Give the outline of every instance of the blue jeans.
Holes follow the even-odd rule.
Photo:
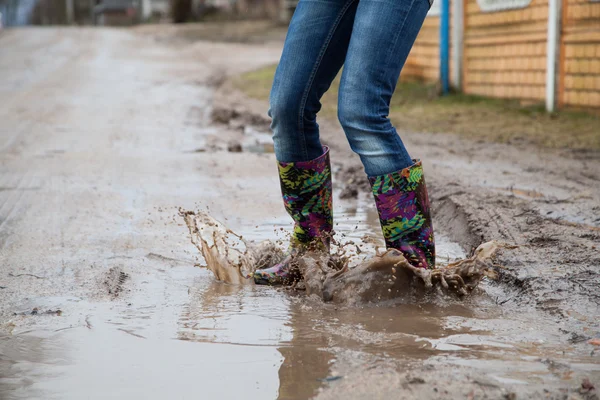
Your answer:
[[[359,154],[368,176],[378,176],[403,169],[413,163],[405,147],[388,117],[390,101],[403,66],[430,7],[429,0],[300,0],[290,24],[281,59],[276,72],[270,98],[270,111],[275,151],[278,161],[285,162],[307,161],[319,157],[323,153],[316,116],[321,107],[320,100],[343,65],[344,66],[339,90],[338,117],[353,151]]]

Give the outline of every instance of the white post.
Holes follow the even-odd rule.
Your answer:
[[[464,5],[463,0],[452,0],[452,59],[453,73],[452,77],[453,85],[456,89],[461,90],[462,88],[462,76],[463,54],[464,27],[464,23],[463,19],[464,13],[463,9]]]
[[[66,0],[66,14],[67,24],[72,24],[74,20],[74,0]]]
[[[556,70],[558,51],[560,23],[560,0],[549,0],[549,9],[547,33],[546,87],[546,108],[547,112],[551,112],[555,111],[556,101]]]
[[[152,7],[151,0],[142,0],[141,4],[142,12],[142,17],[143,21],[145,21],[149,19],[152,14]]]

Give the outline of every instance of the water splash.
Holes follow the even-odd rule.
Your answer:
[[[189,230],[192,243],[198,248],[206,262],[206,267],[214,274],[216,279],[230,284],[245,284],[253,282],[250,278],[256,269],[270,266],[282,261],[285,256],[284,252],[273,242],[265,241],[258,244],[247,243],[243,237],[230,230],[224,225],[213,218],[207,213],[200,211],[196,212],[180,210],[180,214],[183,218]]]
[[[304,278],[302,282],[295,282],[293,288],[305,290],[308,295],[316,295],[325,301],[339,303],[378,302],[408,296],[420,296],[432,293],[467,295],[475,289],[484,277],[495,279],[496,275],[490,260],[502,245],[495,241],[484,243],[477,248],[473,256],[430,270],[412,267],[399,251],[393,249],[382,251],[375,246],[375,255],[365,255],[354,242],[340,244],[334,241],[334,253],[315,250],[307,250],[295,256],[292,262]],[[250,278],[255,270],[268,267],[282,261],[287,255],[276,243],[267,240],[257,244],[246,240],[206,213],[179,210],[188,227],[191,240],[204,257],[208,269],[212,271],[217,280],[232,284],[246,284],[254,282]]]

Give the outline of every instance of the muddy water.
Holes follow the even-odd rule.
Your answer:
[[[560,326],[548,319],[499,306],[494,297],[504,295],[494,284],[484,283],[481,292],[464,301],[448,298],[435,298],[424,304],[387,303],[357,308],[336,307],[294,292],[253,285],[227,285],[216,281],[208,271],[188,266],[171,268],[168,278],[150,275],[138,279],[132,286],[141,288],[123,302],[91,303],[75,298],[57,298],[56,304],[76,303],[77,311],[87,314],[84,326],[69,326],[67,317],[63,328],[19,333],[0,339],[0,399],[124,399],[201,398],[294,399],[311,397],[357,370],[367,371],[391,360],[399,363],[397,369],[409,371],[411,363],[427,362],[434,366],[442,363],[473,367],[504,383],[513,385],[542,384],[551,386],[579,371],[600,371],[592,358],[577,353],[567,345],[559,349],[550,344],[558,340]],[[377,216],[368,203],[346,204],[338,200],[338,232],[345,232],[345,240],[359,240],[366,234],[378,235]],[[268,221],[243,233],[257,239],[272,238],[279,227],[288,227],[288,220]],[[450,260],[464,256],[460,248],[445,237],[438,235],[440,257]],[[161,304],[155,300],[168,291],[168,302]]]
[[[264,216],[282,214],[281,200],[269,188],[277,188],[270,151],[260,135],[240,144],[244,153],[200,152],[208,135],[221,135],[206,119],[212,89],[201,83],[210,73],[241,66],[251,69],[268,60],[275,63],[281,52],[201,43],[187,52],[160,47],[121,30],[86,30],[45,28],[43,33],[34,30],[2,34],[2,91],[0,112],[2,125],[1,168],[0,247],[0,301],[1,329],[7,335],[0,337],[0,399],[246,399],[307,398],[333,387],[336,398],[352,398],[355,392],[336,392],[346,382],[355,380],[371,394],[378,389],[370,378],[386,365],[401,373],[426,363],[436,372],[441,365],[465,366],[519,388],[562,386],[567,378],[582,371],[599,376],[594,357],[566,341],[561,320],[528,308],[515,309],[511,300],[518,293],[508,293],[492,283],[484,282],[481,292],[462,302],[446,297],[419,304],[396,302],[358,308],[338,307],[268,287],[226,285],[216,282],[209,271],[192,267],[194,259],[184,226],[177,226],[177,206],[210,205],[212,213],[232,216],[232,228],[252,239],[274,238],[274,229],[289,228],[289,219]],[[336,199],[336,230],[350,240],[380,233],[372,202],[344,203]],[[442,258],[463,257],[461,249],[440,235],[436,237]],[[112,269],[119,285],[105,287],[105,273]],[[172,208],[170,216],[159,209]]]

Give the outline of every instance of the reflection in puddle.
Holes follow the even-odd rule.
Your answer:
[[[18,341],[21,345],[9,355],[14,363],[9,374],[1,379],[0,397],[10,399],[152,399],[181,398],[182,393],[190,398],[195,392],[202,398],[233,398],[242,396],[249,399],[275,398],[277,391],[277,371],[282,357],[271,347],[250,346],[216,345],[174,340],[165,337],[148,335],[145,339],[132,335],[98,322],[92,331],[81,328],[66,331],[43,340],[38,347],[30,347],[37,339],[29,336],[11,340],[12,344]],[[235,385],[227,384],[229,377],[235,377]],[[253,371],[260,371],[261,379],[257,379]]]
[[[278,292],[265,287],[227,285],[210,279],[196,280],[190,291],[189,303],[184,306],[180,320],[179,339],[204,342],[267,346],[275,346],[284,341],[290,340],[292,336],[292,329],[287,325],[290,318],[289,311],[289,297],[283,292]]]
[[[177,267],[166,282],[159,277],[136,283],[146,289],[136,293],[124,303],[79,304],[79,311],[88,312],[89,328],[80,326],[55,332],[42,331],[2,338],[0,344],[0,399],[129,399],[202,398],[213,399],[244,398],[253,399],[276,398],[278,389],[278,370],[283,358],[275,347],[279,340],[290,336],[290,330],[285,325],[286,303],[269,293],[272,304],[280,306],[282,320],[269,324],[269,318],[262,319],[255,309],[248,310],[255,317],[236,319],[244,314],[242,304],[267,304],[241,288],[212,284],[203,299],[198,298],[196,290],[187,291],[190,280],[197,282],[199,288],[212,281],[206,272],[186,267]],[[212,328],[210,321],[216,321],[214,334],[203,338],[185,337],[193,329]],[[199,325],[190,328],[190,315],[194,315]],[[218,326],[221,322],[225,330],[218,334]],[[229,344],[224,342],[237,342],[242,344]]]

